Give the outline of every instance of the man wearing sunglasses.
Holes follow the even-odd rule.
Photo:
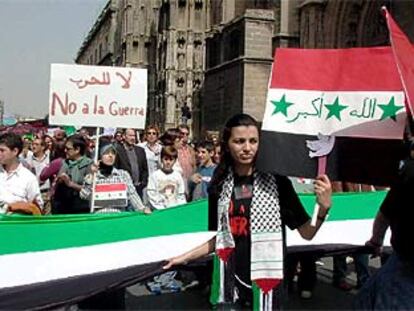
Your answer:
[[[159,137],[159,130],[157,126],[153,125],[149,125],[146,129],[145,134],[145,141],[137,145],[144,149],[146,154],[149,175],[150,175],[161,167],[161,160],[160,156],[162,147],[158,141]]]

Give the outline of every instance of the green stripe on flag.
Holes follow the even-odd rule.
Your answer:
[[[0,255],[33,251],[41,251],[71,247],[75,247],[106,243],[165,235],[205,231],[207,230],[207,202],[203,200],[182,206],[154,212],[150,215],[145,215],[141,213],[98,214],[46,216],[42,217],[20,216],[1,216],[0,221],[0,235],[7,238],[7,243],[0,243]]]
[[[7,243],[0,243],[0,255],[34,251],[41,251],[71,247],[75,247],[114,242],[165,235],[205,231],[208,227],[208,214],[207,199],[156,212],[148,216],[141,213],[101,214],[67,215],[57,215],[38,217],[13,215],[9,216],[0,216],[0,234]],[[377,192],[351,193],[336,193],[333,197],[333,204],[328,221],[360,219],[370,219],[374,218],[378,209],[386,194],[386,190]],[[312,214],[315,202],[315,196],[311,194],[301,194],[300,198],[308,213]]]
[[[374,218],[379,208],[387,193],[387,191],[377,191],[375,192],[362,192],[340,193],[334,193],[333,197],[332,206],[328,220],[329,221],[349,220],[360,219],[370,219]],[[312,215],[315,203],[315,195],[311,194],[301,194],[299,197],[309,215]]]

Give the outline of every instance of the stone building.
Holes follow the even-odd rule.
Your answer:
[[[200,95],[200,88],[204,82],[205,36],[210,26],[209,14],[210,10],[209,0],[169,0],[163,2],[160,12],[160,21],[158,30],[157,49],[157,89],[155,111],[153,118],[156,123],[162,124],[164,128],[175,127],[180,123],[181,115],[181,108],[186,104],[192,112],[191,124],[195,120],[193,127],[199,127],[199,110],[197,105]]]
[[[162,128],[175,127],[180,123],[181,107],[186,104],[192,111],[193,101],[199,100],[199,90],[203,82],[204,76],[205,35],[209,25],[208,13],[210,8],[208,0],[109,0],[81,47],[76,58],[76,63],[85,64],[123,66],[139,67],[148,69],[148,106],[147,123],[158,125]],[[197,110],[193,110],[193,116],[197,114]],[[191,118],[198,120],[198,116]]]
[[[339,48],[384,45],[388,44],[388,32],[379,7],[386,5],[408,36],[414,40],[414,25],[411,17],[414,12],[414,1],[401,0],[206,0],[109,0],[81,47],[76,59],[76,63],[141,67],[149,69],[147,122],[157,124],[163,129],[180,124],[181,107],[186,104],[192,112],[190,123],[195,136],[200,136],[207,130],[218,130],[230,115],[237,112],[248,112],[260,120],[263,114],[266,92],[274,48],[281,47],[321,48]]]
[[[414,40],[414,25],[410,16],[414,13],[414,1],[398,0],[388,1],[382,0],[323,0],[233,1],[225,8],[219,6],[222,1],[212,1],[214,10],[211,15],[216,18],[213,24],[221,24],[207,40],[206,47],[206,69],[201,108],[202,122],[201,132],[210,129],[219,129],[230,115],[239,112],[246,112],[261,120],[264,112],[266,93],[274,49],[278,47],[323,48],[342,48],[385,45],[389,44],[387,27],[380,10],[381,6],[386,5],[396,20],[411,39]]]

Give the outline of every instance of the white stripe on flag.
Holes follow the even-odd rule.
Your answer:
[[[296,134],[313,135],[319,134],[340,136],[393,139],[401,139],[405,123],[404,93],[400,91],[386,91],[382,92],[374,91],[338,91],[332,92],[279,89],[271,88],[268,92],[262,130]],[[388,112],[396,111],[396,122],[383,111],[389,106]]]
[[[154,262],[165,260],[184,253],[210,240],[215,234],[215,232],[199,232],[193,233],[180,234],[147,238],[89,246],[68,248],[48,251],[24,253],[0,256],[0,289],[3,288],[32,284],[65,278],[75,276],[86,275]]]
[[[127,192],[125,191],[107,191],[103,192],[95,192],[95,201],[104,200],[124,199],[127,199]]]
[[[297,230],[286,230],[287,246],[310,245],[337,244],[362,245],[371,238],[373,221],[372,219],[366,219],[362,220],[329,221],[327,221],[323,224],[313,239],[309,241],[302,238]],[[384,245],[389,246],[390,244],[390,230],[388,230],[384,241]]]

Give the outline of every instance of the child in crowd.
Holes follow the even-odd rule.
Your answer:
[[[161,160],[162,168],[157,170],[152,174],[150,176],[147,188],[148,199],[152,209],[163,209],[186,203],[185,194],[185,185],[181,174],[172,168],[177,160],[178,154],[177,150],[172,146],[166,146],[162,148],[161,155]]]
[[[189,186],[190,193],[192,200],[197,200],[208,197],[208,187],[216,166],[213,161],[215,150],[214,145],[209,142],[205,141],[200,143],[196,147],[196,156],[199,164],[194,174],[190,177]]]
[[[164,146],[161,151],[161,163],[162,167],[150,175],[147,188],[148,200],[152,209],[159,210],[186,203],[185,194],[185,187],[183,178],[181,174],[172,168],[177,160],[178,154],[177,149],[172,146]],[[170,271],[158,276],[154,277],[153,281],[149,282],[146,284],[149,290],[154,294],[160,294],[162,290],[173,292],[177,292],[181,290],[179,283],[175,279],[176,271]]]

